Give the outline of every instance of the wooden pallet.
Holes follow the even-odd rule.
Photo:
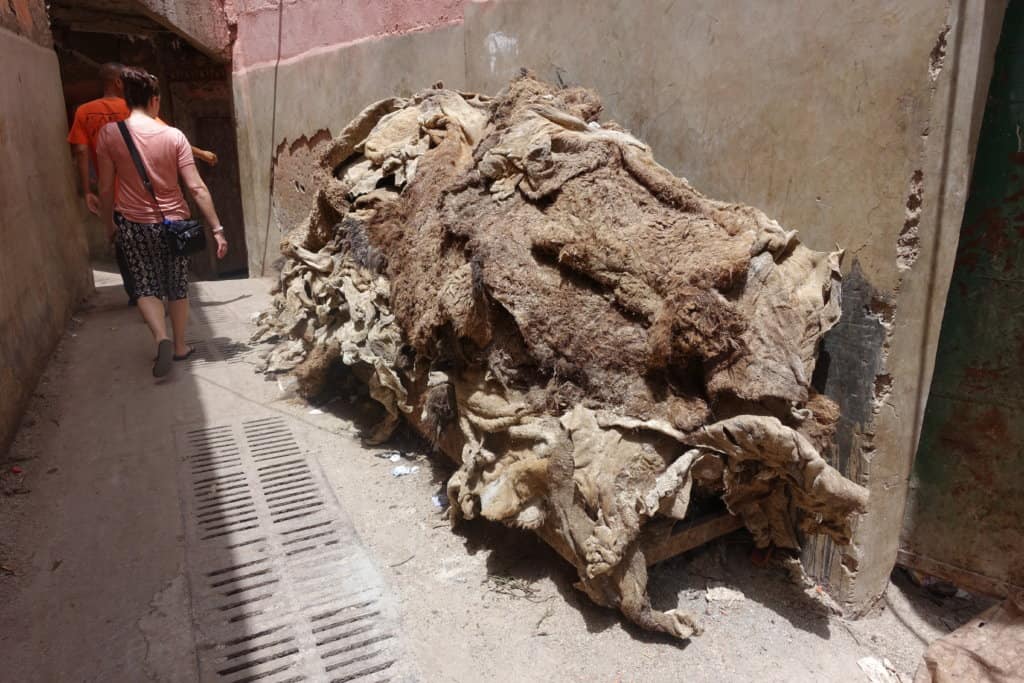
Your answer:
[[[658,522],[646,526],[643,550],[648,566],[661,562],[703,545],[717,538],[743,527],[742,520],[726,511],[706,514],[693,520]]]

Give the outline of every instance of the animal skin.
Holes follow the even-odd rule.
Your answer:
[[[590,89],[554,87],[526,75],[493,98],[439,88],[371,104],[331,143],[314,173],[317,200],[308,218],[285,236],[280,247],[285,260],[272,308],[261,316],[257,339],[268,343],[262,368],[269,373],[294,373],[307,394],[328,390],[338,368],[347,368],[381,407],[381,419],[366,439],[379,444],[404,420],[458,466],[447,485],[453,521],[480,517],[535,531],[576,567],[584,593],[645,628],[685,638],[700,632],[695,618],[676,610],[660,612],[649,605],[643,540],[651,520],[685,518],[695,499],[721,498],[750,530],[758,546],[798,549],[804,535],[822,533],[848,544],[852,517],[865,510],[867,492],[830,467],[820,453],[832,453],[837,409],[810,386],[820,339],[840,318],[840,252],[815,252],[756,208],[709,199],[655,162],[649,147],[612,122],[598,123],[601,101]]]

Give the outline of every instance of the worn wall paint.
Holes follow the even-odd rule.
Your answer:
[[[18,93],[17,97],[7,97],[0,113],[0,246],[0,380],[0,452],[7,450],[20,416],[71,314],[92,287],[87,244],[82,227],[82,210],[76,195],[70,153],[64,141],[68,132],[57,60],[54,50],[0,27],[0,50],[5,65],[0,70],[0,93]]]
[[[237,34],[233,49],[233,60],[236,71],[326,48],[335,50],[338,46],[364,40],[399,35],[410,32],[461,23],[464,0],[378,0],[368,3],[363,0],[301,0],[236,0]]]
[[[408,95],[439,80],[452,87],[464,87],[465,70],[461,28],[444,26],[431,31],[413,32],[377,40],[356,42],[336,49],[321,49],[282,60],[278,69],[272,64],[235,71],[232,80],[238,132],[242,194],[250,275],[268,272],[279,256],[277,245],[284,229],[289,229],[308,214],[314,194],[306,185],[320,148],[367,104],[393,95]],[[285,26],[292,20],[286,5]]]
[[[1024,455],[1024,205],[1024,3],[1010,4],[1000,43],[952,278],[920,444],[911,484],[901,548],[913,555],[1024,588]]]
[[[235,101],[240,120],[240,143],[252,164],[243,185],[250,242],[274,257],[273,242],[309,205],[309,197],[296,188],[306,174],[315,150],[291,144],[325,130],[335,134],[370,98],[407,93],[437,81],[495,93],[524,66],[550,81],[595,87],[603,96],[607,114],[650,143],[659,161],[713,197],[758,205],[816,249],[847,248],[846,271],[861,279],[862,300],[854,299],[831,347],[847,349],[847,359],[823,385],[833,396],[857,386],[857,397],[847,397],[842,458],[848,473],[871,487],[872,505],[851,548],[815,547],[806,556],[813,570],[854,612],[864,609],[882,592],[895,559],[908,473],[914,452],[956,240],[977,116],[979,65],[994,47],[982,28],[1004,3],[876,0],[772,3],[707,0],[651,0],[642,4],[561,0],[478,0],[464,5],[465,22],[435,31],[382,38],[345,35],[350,44],[317,44],[284,60],[275,80],[273,66],[235,67]],[[289,14],[294,6],[285,3],[282,36],[289,35]],[[858,320],[867,321],[872,334],[857,336]],[[265,265],[250,259],[252,273]]]

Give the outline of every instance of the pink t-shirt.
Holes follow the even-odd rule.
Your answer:
[[[108,157],[113,163],[116,175],[114,209],[129,220],[138,223],[161,223],[161,212],[166,219],[181,220],[189,217],[190,211],[179,186],[179,170],[195,163],[189,142],[181,131],[148,118],[137,117],[126,122],[144,163],[159,204],[159,211],[154,205],[153,199],[143,184],[116,123],[107,124],[99,132],[96,143],[97,157]]]

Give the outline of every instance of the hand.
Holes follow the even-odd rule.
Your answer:
[[[208,165],[212,166],[216,166],[218,162],[218,157],[214,152],[206,150],[198,150],[200,160]]]
[[[100,209],[100,200],[98,195],[88,191],[85,195],[85,202],[88,210],[93,214],[98,216]]]
[[[218,259],[223,259],[227,253],[228,249],[228,243],[222,232],[213,234],[217,245],[216,255]]]

